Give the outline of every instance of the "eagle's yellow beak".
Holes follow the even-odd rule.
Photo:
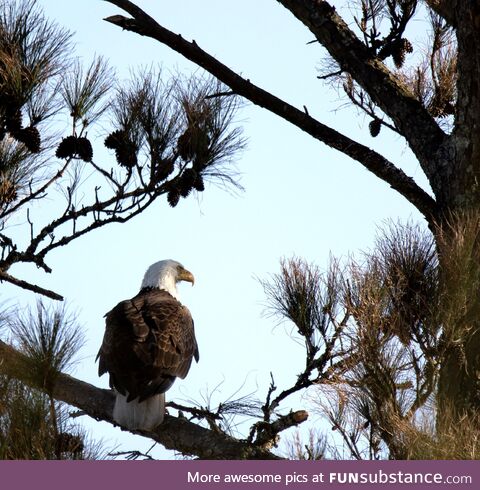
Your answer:
[[[195,280],[193,274],[189,271],[185,269],[181,269],[179,272],[178,277],[178,281],[184,281],[192,283],[192,287],[194,284]]]

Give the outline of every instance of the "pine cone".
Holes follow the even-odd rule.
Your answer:
[[[41,149],[41,139],[40,134],[37,128],[33,126],[30,126],[15,133],[15,139],[20,142],[24,144],[29,151],[33,153],[39,153]]]
[[[405,53],[413,53],[413,47],[410,41],[405,38],[400,38],[402,39],[397,39],[386,44],[379,51],[378,55],[381,59],[385,59],[391,55],[395,65],[399,70],[402,67],[405,61]]]
[[[399,50],[395,50],[392,54],[392,58],[397,69],[399,69],[403,66],[405,59],[405,52],[401,49],[397,49]]]
[[[138,161],[137,158],[136,149],[133,144],[128,145],[123,143],[122,146],[116,150],[116,157],[117,163],[121,166],[128,168],[132,168],[137,165]]]
[[[180,187],[179,188],[179,193],[182,198],[187,198],[190,194],[193,188],[193,187],[190,186],[190,187],[183,185]]]
[[[205,153],[204,155],[195,157],[193,161],[193,168],[198,172],[200,172],[205,169],[208,165],[208,160],[204,157],[206,157]]]
[[[81,159],[86,162],[91,162],[93,157],[93,149],[90,141],[85,137],[81,137],[77,139],[76,146],[76,152]]]
[[[74,158],[79,158],[87,162],[91,161],[93,157],[93,151],[92,146],[89,140],[84,137],[68,136],[62,140],[58,147],[56,151],[56,157],[61,159]]]
[[[183,173],[181,177],[182,186],[183,185],[193,187],[194,184],[197,178],[197,173],[194,169],[190,168],[187,168]]]
[[[405,38],[402,38],[401,41],[403,46],[403,50],[408,53],[412,53],[413,51],[413,46],[409,40]]]
[[[60,159],[65,159],[74,157],[76,150],[76,144],[77,138],[74,136],[67,136],[69,137],[63,138],[56,151],[56,157]]]
[[[381,48],[378,53],[378,57],[383,60],[392,55],[392,44],[390,43],[386,44],[384,44]]]
[[[118,130],[108,135],[104,142],[104,144],[107,148],[115,150],[117,163],[121,166],[128,168],[132,168],[138,164],[137,155],[137,149],[134,143],[129,139],[126,131]]]
[[[408,39],[403,38],[394,44],[392,51],[392,57],[396,67],[399,69],[402,67],[405,61],[405,54],[413,52],[413,47]]]
[[[179,192],[182,197],[187,197],[194,188],[199,178],[199,176],[195,170],[190,168],[184,171],[179,180],[178,185]]]
[[[172,208],[176,206],[178,203],[180,198],[180,194],[178,190],[176,189],[172,189],[174,190],[169,191],[167,195],[167,200],[169,204]]]
[[[195,149],[193,143],[193,131],[190,127],[177,139],[177,149],[180,156],[183,160],[188,161],[192,159],[195,153]]]
[[[21,110],[16,107],[8,106],[10,107],[6,107],[5,125],[8,132],[9,132],[13,135],[17,132],[21,130],[23,125],[22,116]]]
[[[381,127],[381,122],[378,118],[374,118],[369,124],[369,130],[372,137],[376,137],[380,133]]]
[[[160,182],[168,178],[174,170],[174,164],[173,160],[169,159],[160,159],[154,162],[155,171],[154,169],[154,176],[155,182]]]
[[[177,144],[177,150],[184,161],[189,161],[195,158],[204,160],[209,148],[210,142],[210,138],[206,129],[197,125],[191,125],[186,130],[178,139]]]
[[[107,136],[104,142],[104,145],[109,149],[111,149],[115,150],[121,147],[121,146],[127,137],[126,131],[122,131],[118,130],[113,132]]]

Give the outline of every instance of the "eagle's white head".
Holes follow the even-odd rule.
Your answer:
[[[145,274],[141,285],[141,289],[148,288],[157,288],[165,290],[178,300],[179,297],[176,284],[181,281],[188,281],[194,284],[194,277],[192,273],[183,267],[183,265],[176,261],[172,260],[162,260],[151,265],[147,270]]]

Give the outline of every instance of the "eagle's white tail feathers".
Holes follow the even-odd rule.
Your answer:
[[[162,422],[164,418],[165,408],[165,395],[161,394],[155,395],[140,403],[136,400],[128,402],[126,396],[117,393],[113,413],[113,418],[119,425],[132,430],[152,430]]]

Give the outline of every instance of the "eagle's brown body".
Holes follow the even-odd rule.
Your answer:
[[[166,291],[156,288],[146,288],[130,300],[122,301],[106,315],[106,328],[102,344],[98,354],[99,362],[99,375],[109,372],[110,378],[110,386],[127,399],[122,402],[129,411],[135,411],[138,406],[144,407],[156,397],[158,401],[156,407],[148,410],[164,410],[164,397],[158,397],[170,388],[177,377],[185,378],[190,368],[193,357],[198,361],[199,354],[194,332],[194,324],[189,310],[170,294]],[[135,423],[122,420],[121,415],[119,423],[126,425]],[[163,412],[158,418],[163,420]]]

